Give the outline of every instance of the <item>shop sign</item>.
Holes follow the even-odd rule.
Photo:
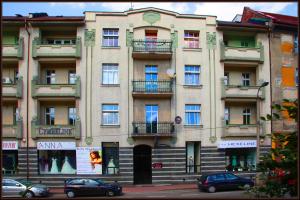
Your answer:
[[[163,164],[161,163],[153,163],[152,166],[152,168],[159,169],[163,168]]]
[[[101,147],[77,147],[76,150],[76,160],[77,170],[77,174],[102,174],[102,151]]]
[[[218,145],[218,148],[243,148],[256,147],[256,140],[231,140],[229,141],[220,141]]]
[[[18,142],[16,141],[2,141],[2,149],[5,150],[17,150],[18,148]]]
[[[51,128],[39,128],[38,130],[38,134],[41,135],[72,135],[72,128],[53,128],[49,127]]]
[[[76,145],[75,142],[37,142],[37,149],[40,150],[74,150],[76,149]]]

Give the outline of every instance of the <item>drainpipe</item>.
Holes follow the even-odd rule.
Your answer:
[[[271,25],[269,21],[268,28],[268,34],[269,50],[269,60],[270,66],[269,64],[270,68],[270,82],[269,80],[270,84],[270,98],[271,114],[272,112],[272,98],[273,100],[272,95],[272,85],[273,87],[272,80],[272,65],[271,50]],[[271,120],[271,134],[273,131],[273,124]]]
[[[26,104],[27,102],[26,109],[26,117],[27,121],[26,126],[26,147],[27,151],[26,152],[27,170],[26,174],[27,180],[28,182],[29,176],[29,140],[29,120],[29,84],[30,86],[29,77],[29,69],[30,59],[29,61],[30,55],[30,31],[29,33],[26,17],[25,20],[25,28],[27,32],[28,36],[27,45],[28,46],[27,51],[27,74],[26,72],[27,80],[27,93]]]

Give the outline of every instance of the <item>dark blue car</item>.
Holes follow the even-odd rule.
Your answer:
[[[206,175],[201,176],[201,177],[198,182],[198,186],[199,190],[204,190],[212,193],[217,191],[226,190],[233,190],[237,189],[253,187],[254,186],[254,182],[250,179],[240,177],[233,174],[231,173],[223,172],[221,173],[217,173]]]
[[[117,183],[110,184],[108,183],[104,183],[102,180],[98,179],[66,179],[65,182],[64,189],[64,193],[68,196],[66,197],[72,198],[78,196],[112,196],[121,195],[122,193],[122,187]]]

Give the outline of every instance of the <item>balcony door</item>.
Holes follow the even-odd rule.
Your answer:
[[[147,105],[145,106],[146,126],[146,133],[157,133],[158,113],[158,105]]]
[[[157,92],[158,88],[158,82],[157,84],[158,78],[158,70],[157,66],[153,65],[146,65],[145,70],[145,84],[146,92]]]
[[[146,30],[145,33],[146,49],[148,51],[155,51],[157,42],[157,30]]]

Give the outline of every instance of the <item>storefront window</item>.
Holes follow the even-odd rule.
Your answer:
[[[74,150],[39,150],[39,170],[40,174],[75,174],[76,172],[76,151]]]
[[[16,150],[3,150],[2,153],[3,164],[2,165],[2,173],[6,175],[7,174],[15,174],[17,173],[18,159],[18,151]]]
[[[103,144],[102,142],[102,147],[103,165],[103,174],[118,174],[119,172],[119,143],[117,142],[104,142]]]
[[[254,148],[237,148],[233,149],[227,149],[225,150],[226,160],[226,170],[229,171],[252,171],[256,169],[256,149]]]
[[[186,142],[186,172],[189,173],[199,173],[200,171],[200,142]]]

